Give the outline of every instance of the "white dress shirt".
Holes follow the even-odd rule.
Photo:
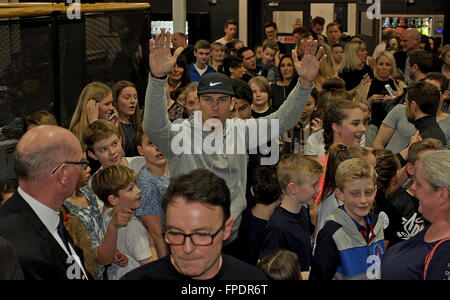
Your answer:
[[[19,187],[18,192],[22,197],[30,206],[50,233],[55,239],[68,256],[73,258],[77,262],[86,278],[87,279],[86,273],[80,259],[70,243],[68,243],[70,248],[71,253],[69,253],[57,231],[58,224],[60,219],[59,212],[56,211],[40,202],[25,192]]]

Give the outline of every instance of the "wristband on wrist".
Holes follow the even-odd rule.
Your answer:
[[[163,80],[167,79],[168,75],[167,77],[167,74],[163,76],[159,77],[150,72],[151,76],[152,77],[156,79]]]

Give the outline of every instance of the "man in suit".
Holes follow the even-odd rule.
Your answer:
[[[72,239],[65,229],[57,210],[73,192],[82,169],[87,167],[87,163],[82,160],[82,149],[79,141],[73,133],[61,127],[44,125],[36,127],[25,133],[18,143],[13,155],[16,174],[18,178],[19,186],[18,190],[0,209],[0,235],[11,243],[15,248],[25,279],[50,279],[54,280],[73,279],[85,279],[88,275],[83,265],[81,250],[73,245]]]

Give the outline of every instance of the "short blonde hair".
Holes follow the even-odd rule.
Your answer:
[[[377,175],[375,169],[365,161],[359,158],[352,158],[347,160],[346,160],[339,165],[337,169],[335,177],[336,179],[336,186],[339,190],[344,191],[344,187],[347,182],[359,179],[367,178],[372,180],[373,184],[376,185],[377,179]]]
[[[301,185],[305,179],[313,175],[321,175],[323,171],[323,166],[317,161],[311,158],[306,157],[299,154],[292,154],[283,158],[279,163],[277,169],[277,175],[281,190],[285,192],[289,183],[293,182],[297,182]]]
[[[392,67],[392,71],[391,76],[392,78],[396,78],[398,77],[397,70],[396,60],[395,59],[391,52],[387,51],[382,51],[376,59],[375,62],[377,64],[380,58],[384,56],[384,57],[388,58],[390,62]],[[374,71],[375,75],[377,75],[377,69],[375,66]]]
[[[101,169],[96,173],[92,180],[92,188],[101,201],[103,201],[108,208],[112,206],[108,199],[110,195],[118,196],[119,191],[127,188],[129,184],[136,181],[136,172],[133,170],[127,167],[119,165],[114,165]]]

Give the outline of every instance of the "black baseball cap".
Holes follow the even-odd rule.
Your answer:
[[[200,78],[199,84],[197,90],[197,95],[209,93],[215,93],[226,94],[234,97],[234,92],[232,84],[232,80],[224,74],[217,72],[213,72],[205,75]]]

